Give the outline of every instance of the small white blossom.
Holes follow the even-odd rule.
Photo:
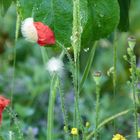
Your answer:
[[[22,34],[25,38],[27,40],[31,42],[37,42],[38,38],[38,36],[36,28],[35,29],[33,18],[29,18],[25,19],[22,23],[21,30]]]
[[[62,76],[63,75],[64,65],[61,59],[53,57],[48,61],[47,65],[46,63],[46,68],[45,66],[46,70],[47,70],[51,73],[49,74],[54,74],[55,73],[59,75],[60,76]]]

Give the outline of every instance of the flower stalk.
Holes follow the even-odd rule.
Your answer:
[[[95,138],[96,140],[98,136],[97,131],[99,123],[99,111],[100,107],[99,109],[100,101],[100,84],[101,76],[101,72],[95,72],[94,75],[94,79],[96,86],[96,110],[95,123],[95,132],[96,130],[95,134]]]
[[[80,9],[80,1],[78,0],[73,0],[73,25],[71,41],[73,42],[71,42],[74,52],[74,80],[73,79],[74,83],[75,94],[74,101],[75,102],[74,105],[75,110],[74,113],[74,127],[82,129],[82,125],[80,112],[79,107],[79,91],[80,89],[79,84],[80,86],[79,79],[79,59],[81,44],[81,26]],[[73,136],[76,137],[78,139],[79,139],[79,135],[77,136]]]
[[[136,43],[136,39],[131,37],[128,38],[128,43],[129,47],[127,48],[127,52],[130,58],[130,62],[131,70],[130,68],[131,77],[130,75],[131,80],[131,84],[132,88],[133,96],[134,112],[134,117],[135,121],[134,119],[135,132],[135,136],[136,140],[138,140],[138,133],[137,135],[138,131],[138,120],[137,107],[137,103],[136,98],[137,100],[137,95],[136,93],[138,81],[137,76],[138,78],[137,74],[136,59],[136,57],[134,53],[134,47]]]
[[[49,102],[48,111],[47,126],[47,140],[53,140],[53,130],[54,116],[54,108],[56,96],[57,89],[58,83],[58,78],[56,74],[54,73],[53,77],[52,75],[51,84],[50,93]]]

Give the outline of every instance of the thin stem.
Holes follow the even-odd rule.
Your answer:
[[[132,109],[128,109],[124,111],[123,111],[112,116],[106,119],[99,124],[97,130],[98,130],[104,126],[108,123],[117,118],[121,116],[125,115],[131,111],[132,111]],[[93,131],[87,136],[86,140],[91,140],[91,139],[95,134],[97,132]]]
[[[99,106],[100,102],[99,104],[100,94],[100,88],[99,84],[96,84],[96,111],[95,124],[95,132],[96,130],[95,134],[95,138],[96,140],[98,136],[97,131],[98,126],[99,122]]]
[[[61,83],[60,84],[60,79],[59,77],[59,82],[58,86],[60,95],[61,103],[61,107],[63,115],[65,128],[66,136],[66,140],[69,140],[69,136],[68,127],[68,117],[65,105],[64,100],[64,94]]]
[[[131,63],[132,73],[131,72],[132,76],[131,74],[132,81],[132,85],[133,97],[134,111],[135,120],[134,124],[135,126],[135,130],[136,140],[138,140],[138,134],[137,136],[138,130],[138,119],[137,110],[136,95],[136,86],[135,81],[136,83],[135,79],[136,80],[135,74],[136,68],[136,59],[134,54],[132,53],[134,52],[131,52],[130,59],[131,59]]]
[[[47,126],[47,140],[53,140],[53,130],[54,116],[54,109],[56,94],[56,92],[58,84],[58,77],[54,74],[51,80],[51,86],[50,93],[49,102],[48,111]]]
[[[115,31],[114,35],[113,48],[113,65],[114,69],[113,74],[113,87],[114,97],[115,99],[116,92],[116,88],[117,74],[117,67],[116,69],[117,65],[117,47],[116,43],[117,35],[117,31]]]
[[[115,31],[114,34],[113,47],[113,69],[114,67],[113,76],[113,97],[114,95],[113,100],[115,100],[116,92],[116,88],[117,74],[117,43],[116,45],[117,37],[117,31]],[[115,120],[113,122],[114,127],[114,131],[116,131],[116,127]]]
[[[40,49],[41,49],[42,60],[43,60],[44,65],[47,63],[48,59],[48,57],[45,47],[41,47]]]
[[[16,4],[16,11],[17,15],[16,24],[15,39],[15,43],[13,55],[13,72],[12,81],[11,94],[11,106],[12,108],[13,96],[14,91],[15,79],[15,71],[16,57],[16,44],[18,39],[20,24],[20,16],[18,11],[20,10],[18,10],[19,6],[19,1],[17,1]]]

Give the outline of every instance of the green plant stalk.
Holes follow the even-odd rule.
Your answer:
[[[73,75],[74,79],[74,86],[75,92],[74,103],[75,101],[74,105],[75,109],[74,116],[74,127],[81,128],[82,130],[82,125],[80,113],[79,108],[79,57],[81,45],[81,27],[80,10],[80,1],[78,0],[73,0],[73,21],[72,38],[72,45],[74,52],[74,77]],[[74,139],[79,139],[78,137],[74,137]]]
[[[16,23],[15,38],[15,43],[13,55],[13,72],[12,81],[11,94],[11,108],[13,104],[12,105],[13,98],[14,88],[15,84],[14,86],[15,82],[15,71],[16,57],[16,44],[18,39],[20,24],[20,15],[18,11],[20,10],[18,10],[19,6],[19,1],[17,1],[16,4],[16,12],[17,16]]]
[[[114,69],[113,74],[113,85],[114,99],[115,97],[116,92],[116,88],[117,74],[117,67],[116,69],[117,63],[117,46],[116,42],[117,36],[117,31],[115,31],[114,35],[113,48],[113,65]]]
[[[44,67],[46,63],[47,63],[48,59],[48,57],[45,47],[44,47],[39,48],[41,49],[42,61],[43,59]]]
[[[117,74],[117,43],[116,45],[117,37],[117,31],[115,31],[114,34],[113,47],[113,69],[114,67],[113,76],[113,98],[115,101],[116,92],[116,88]],[[114,127],[114,131],[116,131],[115,119],[113,122]]]
[[[97,140],[98,135],[97,132],[98,134],[97,130],[99,122],[99,111],[100,107],[99,109],[100,102],[99,104],[100,96],[100,85],[98,84],[96,84],[96,110],[95,123],[95,132],[96,130],[95,135],[95,140]]]
[[[137,110],[136,95],[136,86],[135,82],[136,76],[135,78],[136,66],[136,58],[134,56],[136,55],[133,54],[133,50],[130,55],[131,63],[132,73],[131,77],[132,75],[131,79],[132,77],[132,85],[133,97],[134,111],[135,120],[134,124],[135,128],[135,132],[136,140],[138,140],[138,133],[137,135],[138,131],[138,119]]]
[[[108,118],[103,121],[98,125],[97,130],[101,129],[101,128],[111,121],[121,116],[125,115],[131,111],[133,111],[133,109],[128,109],[124,111],[123,111],[112,116]],[[95,135],[96,131],[92,131],[87,137],[86,140],[91,140],[91,138]]]
[[[47,126],[47,140],[53,140],[53,130],[54,116],[54,108],[56,96],[57,89],[58,83],[58,77],[54,74],[51,80],[51,82],[50,94],[49,101],[48,111]]]
[[[69,136],[68,125],[68,117],[65,105],[64,100],[64,94],[61,83],[60,84],[60,79],[59,77],[59,82],[58,86],[59,90],[61,103],[61,107],[63,115],[65,128],[66,136],[66,140],[69,140]]]

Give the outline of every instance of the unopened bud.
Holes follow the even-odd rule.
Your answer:
[[[128,44],[131,49],[134,49],[136,42],[136,38],[134,37],[128,37]]]
[[[94,76],[94,80],[97,85],[100,83],[101,76],[101,72],[97,71],[99,72],[95,72],[93,76]]]

